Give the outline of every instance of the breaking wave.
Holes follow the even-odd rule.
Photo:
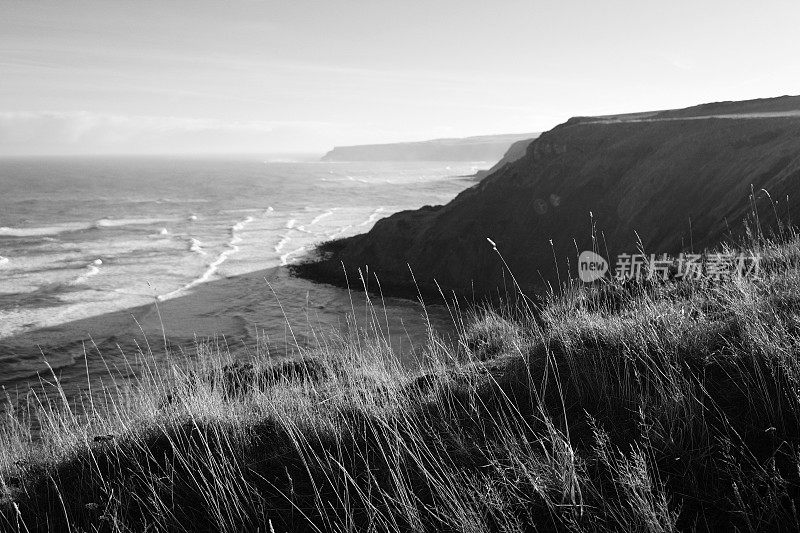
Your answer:
[[[201,276],[193,280],[179,289],[166,294],[158,296],[158,300],[163,301],[176,296],[194,287],[210,280],[216,273],[220,265],[224,263],[231,255],[239,251],[238,243],[242,240],[237,233],[243,229],[248,224],[255,219],[249,216],[230,227],[230,232],[231,238],[227,245],[228,249],[221,252],[214,261],[209,264]]]

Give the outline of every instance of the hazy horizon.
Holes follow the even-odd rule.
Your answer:
[[[768,6],[742,6],[716,1],[699,5],[687,2],[655,5],[619,1],[597,5],[511,1],[490,5],[479,2],[308,2],[241,1],[235,2],[23,2],[0,0],[0,155],[159,154],[320,154],[336,146],[545,131],[575,115],[597,115],[683,107],[706,102],[771,97],[794,92],[798,73],[794,24],[800,14],[797,3],[777,2]]]

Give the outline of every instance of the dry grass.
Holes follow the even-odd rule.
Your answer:
[[[371,329],[327,337],[314,349],[298,350],[296,360],[275,360],[256,352],[250,361],[233,361],[220,349],[204,344],[194,357],[161,361],[141,356],[137,381],[98,391],[76,404],[30,400],[24,409],[9,400],[0,432],[0,524],[7,531],[568,531],[796,530],[800,480],[800,240],[793,236],[778,244],[760,240],[755,248],[765,256],[762,278],[713,282],[570,286],[539,308],[481,310],[464,323],[457,312],[460,340],[454,347],[431,337],[421,372],[406,370],[394,358],[380,327],[382,312],[377,310]],[[41,426],[39,441],[32,438],[33,426]]]

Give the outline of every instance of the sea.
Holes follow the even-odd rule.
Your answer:
[[[192,355],[201,341],[208,341],[238,357],[265,346],[271,355],[291,354],[295,345],[313,345],[326,330],[342,331],[349,315],[366,316],[365,294],[293,277],[286,266],[307,258],[319,242],[367,232],[380,219],[401,210],[446,203],[475,181],[465,177],[493,162],[307,162],[273,161],[256,156],[226,157],[62,157],[0,159],[0,386],[11,395],[58,381],[68,393],[81,390],[82,385],[129,366],[139,353]],[[425,341],[428,320],[445,331],[452,318],[441,308],[422,309],[419,302],[385,297],[380,303],[394,348],[401,357],[412,357]]]

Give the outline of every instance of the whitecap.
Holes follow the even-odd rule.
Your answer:
[[[285,246],[289,242],[291,241],[291,237],[287,236],[289,235],[284,235],[277,245],[273,248],[276,253],[280,253]]]
[[[353,227],[352,225],[348,225],[342,227],[337,231],[330,234],[326,237],[327,240],[331,240],[337,238],[341,236]]]
[[[334,214],[334,210],[327,210],[327,211],[315,217],[310,223],[310,225],[314,225],[318,223],[322,220]]]
[[[383,207],[378,207],[369,217],[368,219],[363,222],[359,224],[359,226],[363,226],[371,224],[375,222],[380,216],[383,213],[384,209]]]
[[[283,266],[287,265],[289,261],[289,257],[290,257],[301,252],[305,250],[307,248],[304,246],[301,247],[296,249],[292,251],[282,255],[280,258],[280,262],[282,266]]]
[[[297,221],[295,218],[288,220],[285,227],[288,229],[292,229],[296,223]]]
[[[160,235],[169,235],[169,230],[168,232],[167,228],[162,228],[159,232]]]
[[[242,229],[248,224],[254,220],[252,216],[248,216],[243,220],[233,225],[230,229],[230,231],[232,235],[237,231],[241,230]]]
[[[92,225],[81,223],[69,223],[63,225],[40,227],[20,228],[4,227],[0,227],[0,236],[25,237],[46,236],[87,229]]]
[[[0,267],[1,267],[10,263],[10,261],[8,258],[0,256]]]
[[[207,265],[206,269],[201,276],[188,283],[179,289],[157,297],[160,302],[174,297],[194,287],[210,280],[216,273],[220,265],[224,263],[231,255],[239,251],[237,244],[243,240],[236,233],[241,230],[248,224],[255,219],[249,216],[230,227],[230,232],[231,238],[227,245],[228,249],[221,252],[214,261]]]
[[[202,247],[203,243],[195,238],[190,238],[190,245],[189,250],[200,255],[207,255],[207,253]]]
[[[73,281],[72,284],[78,285],[83,284],[87,282],[89,278],[93,277],[100,273],[99,265],[103,263],[99,259],[94,261],[90,264],[86,266],[86,272]]]
[[[110,219],[104,218],[95,222],[95,226],[99,228],[107,228],[122,227],[132,225],[147,225],[156,223],[173,221],[173,219],[163,218],[152,218],[130,219]]]

